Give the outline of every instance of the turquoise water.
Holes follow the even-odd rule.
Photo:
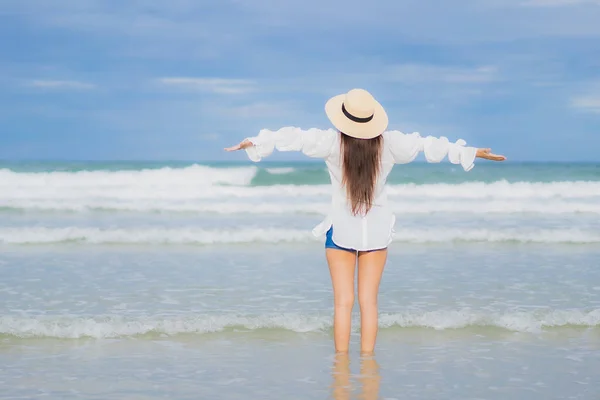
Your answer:
[[[550,163],[532,162],[526,163],[482,164],[466,175],[460,167],[443,164],[430,164],[422,162],[416,162],[394,168],[389,180],[390,183],[458,183],[471,181],[490,182],[505,180],[512,182],[595,181],[600,181],[600,163]],[[26,161],[0,162],[0,168],[22,173],[97,171],[116,171],[159,170],[163,168],[172,168],[179,169],[198,165],[193,162],[93,162],[78,161],[66,162],[40,161],[36,162]],[[284,184],[308,185],[329,183],[329,178],[323,163],[315,162],[262,162],[254,165],[259,169],[251,184],[255,186]],[[202,164],[210,167],[221,168],[248,166],[248,163],[213,162]],[[284,174],[268,172],[292,168],[294,170]]]
[[[224,163],[4,162],[0,164],[0,398],[252,398],[271,399],[375,398],[597,399],[599,394],[600,302],[600,164],[479,163],[469,174],[448,163],[398,165],[390,177],[389,196],[398,220],[381,289],[381,331],[375,360],[361,359],[357,353],[359,333],[355,323],[349,361],[333,356],[331,324],[331,289],[321,241],[309,233],[326,213],[330,198],[325,165],[316,163]]]

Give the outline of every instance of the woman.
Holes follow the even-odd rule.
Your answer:
[[[470,171],[476,157],[502,162],[506,157],[492,154],[489,149],[466,148],[463,139],[451,144],[447,138],[421,137],[418,133],[406,134],[395,131],[387,132],[388,117],[384,109],[369,92],[361,89],[354,89],[347,93],[331,98],[325,106],[326,115],[337,130],[322,131],[315,129],[305,131],[295,128],[285,128],[276,132],[263,129],[257,137],[247,138],[238,145],[225,149],[231,151],[245,149],[250,159],[256,162],[272,153],[275,148],[281,151],[300,151],[311,157],[323,158],[327,164],[333,189],[331,208],[325,220],[312,231],[315,236],[326,235],[326,256],[330,271],[334,295],[334,338],[336,352],[344,353],[348,352],[351,327],[351,314],[354,302],[354,285],[355,267],[358,261],[358,297],[361,319],[361,352],[368,355],[374,351],[378,327],[378,311],[377,302],[379,286],[387,256],[387,247],[392,240],[395,218],[388,204],[385,187],[387,177],[395,164],[402,164],[412,162],[419,153],[423,152],[428,162],[440,163],[447,155],[452,164],[461,164],[465,171]]]

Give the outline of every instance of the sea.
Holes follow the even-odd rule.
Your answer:
[[[600,163],[496,163],[480,160],[470,173],[448,162],[433,164],[418,162],[396,166],[389,178],[389,197],[398,221],[380,289],[380,331],[374,356],[360,356],[359,314],[355,307],[350,354],[335,355],[332,332],[332,291],[322,238],[313,238],[311,231],[325,216],[329,205],[329,177],[323,162],[204,163],[172,162],[0,162],[0,399],[469,399],[600,399]]]

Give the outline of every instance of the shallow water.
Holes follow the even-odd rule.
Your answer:
[[[599,249],[589,246],[447,245],[393,246],[380,292],[381,328],[375,361],[366,361],[362,378],[358,331],[354,329],[349,366],[334,357],[331,330],[331,295],[329,277],[320,244],[310,245],[194,248],[169,246],[149,248],[115,246],[93,247],[7,247],[1,256],[0,319],[0,385],[4,398],[28,398],[46,396],[53,398],[288,398],[292,399],[355,398],[366,390],[365,398],[462,398],[595,399],[600,391],[600,293]]]
[[[372,358],[362,358],[352,352],[348,359],[331,355],[328,339],[321,337],[298,337],[276,340],[267,340],[261,337],[183,338],[176,340],[116,340],[22,344],[13,343],[10,350],[3,349],[2,355],[10,367],[7,374],[2,374],[6,398],[28,398],[46,395],[52,398],[135,398],[139,399],[170,398],[217,398],[222,399],[255,398],[317,399],[334,398],[399,399],[403,398],[496,399],[516,398],[539,399],[595,399],[600,392],[597,375],[600,362],[597,356],[598,338],[544,340],[537,338],[506,340],[480,335],[451,339],[438,331],[423,337],[412,333],[392,338],[385,332],[381,339],[378,354]]]
[[[359,358],[358,314],[354,318],[350,360],[334,357],[332,338],[332,292],[322,244],[311,237],[310,229],[321,220],[328,201],[323,165],[216,166],[36,163],[0,167],[0,398],[153,399],[157,398],[280,399],[364,398],[369,399],[600,399],[600,168],[597,164],[511,165],[503,170],[484,163],[467,175],[451,166],[412,165],[393,171],[389,195],[399,219],[380,291],[380,332],[375,359]]]

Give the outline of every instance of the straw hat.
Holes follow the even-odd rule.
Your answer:
[[[329,119],[335,127],[341,132],[349,136],[360,139],[370,139],[378,136],[384,133],[388,125],[388,117],[383,107],[368,91],[361,89],[353,89],[347,93],[336,96],[327,101],[325,107],[325,111]]]

